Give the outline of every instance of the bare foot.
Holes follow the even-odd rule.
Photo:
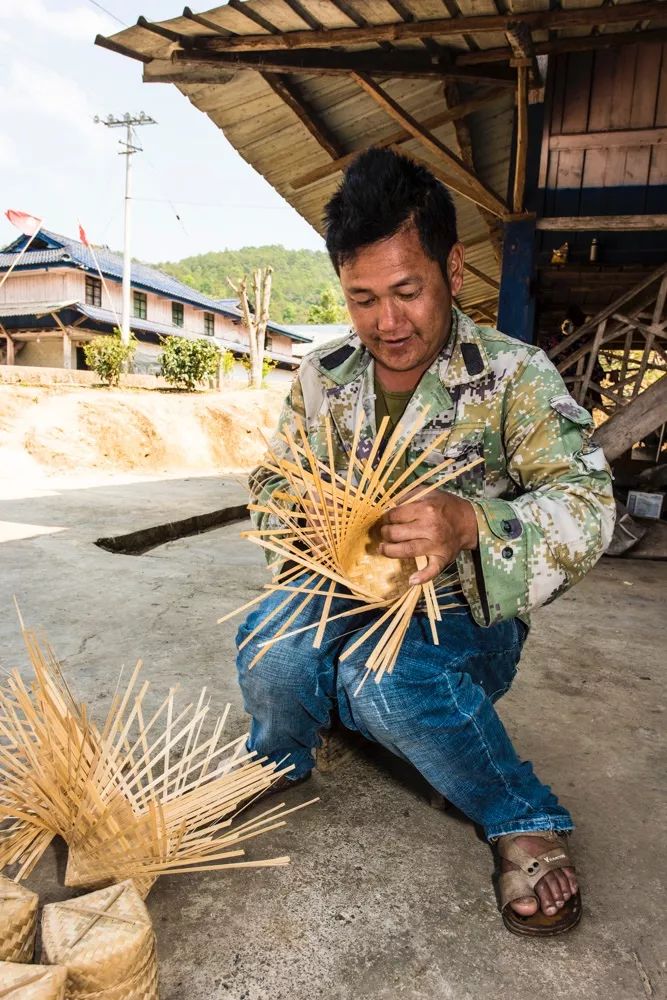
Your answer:
[[[514,900],[510,905],[520,916],[532,916],[540,907],[547,916],[554,916],[577,891],[578,885],[574,869],[569,867],[547,873],[534,887],[539,902],[532,897],[526,897]],[[543,853],[549,849],[550,843],[536,835],[526,835],[516,838],[515,844],[533,856]],[[500,866],[503,872],[515,869],[517,866],[503,858]]]

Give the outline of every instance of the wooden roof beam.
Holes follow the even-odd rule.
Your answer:
[[[227,0],[227,6],[242,14],[247,18],[262,28],[272,36],[279,34],[279,29],[273,24],[261,15],[249,7],[248,3],[243,0]],[[233,37],[246,37],[237,35]]]
[[[224,37],[233,37],[236,33],[219,25],[210,19],[200,14],[193,12],[189,6],[185,6],[181,15],[185,18],[193,21],[201,26],[211,30]]]
[[[592,36],[563,38],[542,42],[535,42],[533,47],[536,55],[545,55],[581,51],[592,51],[636,43],[662,42],[667,40],[667,29],[660,28],[654,30],[610,33]],[[456,68],[486,65],[496,62],[511,62],[514,57],[513,49],[509,48],[494,48],[459,54],[455,60]]]
[[[333,160],[340,158],[344,152],[343,148],[335,137],[311,108],[307,104],[299,91],[298,86],[289,80],[286,76],[264,72],[263,77],[273,91],[293,112],[306,129]]]
[[[290,182],[293,190],[298,190],[343,170],[363,151],[371,147],[384,148],[395,146],[399,147],[414,140],[412,133],[400,129],[381,140],[373,140],[334,161],[306,173]],[[479,109],[506,96],[505,88],[497,88],[457,106],[437,113],[425,119],[421,124],[425,129],[434,129]]]
[[[506,32],[512,25],[523,24],[530,30],[555,30],[573,27],[589,27],[630,22],[635,23],[665,16],[665,8],[662,0],[641,0],[641,2],[607,6],[543,10],[520,13],[453,17],[414,21],[401,21],[378,25],[368,25],[317,31],[309,30],[282,32],[271,34],[238,35],[232,38],[217,40],[218,51],[275,49],[282,48],[288,49],[341,46],[413,39],[420,39],[425,36],[451,36],[466,33]],[[230,0],[230,5],[242,10],[245,5],[236,0]]]
[[[499,281],[493,278],[467,261],[464,261],[464,270],[470,273],[494,289],[499,290],[500,286]]]
[[[348,0],[329,0],[333,5],[353,22],[358,28],[366,28],[371,26],[370,22],[358,12]],[[393,47],[390,42],[381,40],[378,43],[382,49],[391,51]]]
[[[367,94],[422,145],[439,160],[442,165],[453,177],[449,182],[449,186],[460,193],[469,198],[496,215],[503,216],[507,213],[508,209],[495,193],[480,181],[476,174],[454,153],[407,112],[376,83],[364,73],[352,73],[352,77]]]
[[[179,68],[171,77],[165,64],[169,60],[159,59],[161,73],[150,73],[150,82],[172,82],[197,83],[197,69],[203,66],[218,66],[224,70],[254,69],[260,72],[289,73],[307,73],[336,76],[345,75],[356,70],[371,75],[401,78],[449,78],[469,80],[514,88],[514,74],[509,71],[477,71],[473,68],[443,68],[438,59],[431,56],[427,52],[394,50],[390,52],[378,51],[356,52],[314,50],[233,53],[213,51],[212,45],[220,39],[210,38],[197,46],[174,51],[170,61]],[[183,67],[189,67],[190,73],[184,72]],[[209,76],[201,82],[211,82]]]
[[[286,5],[312,29],[321,31],[326,30],[321,21],[317,18],[298,0],[282,0]]]

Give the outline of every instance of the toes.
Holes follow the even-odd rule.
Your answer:
[[[545,914],[552,916],[556,914],[559,908],[552,892],[549,877],[548,875],[543,877],[537,885],[536,890],[540,903],[541,908]],[[562,897],[560,906],[562,906]]]
[[[530,916],[537,912],[539,905],[538,900],[531,896],[513,900],[510,904],[513,910],[521,916]]]
[[[568,882],[570,892],[573,897],[578,892],[578,883],[575,871],[573,868],[563,868],[561,872],[566,878]]]
[[[553,874],[557,880],[561,896],[566,903],[571,898],[572,894],[569,881],[563,870],[556,870]]]

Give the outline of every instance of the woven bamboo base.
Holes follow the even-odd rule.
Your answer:
[[[82,887],[91,891],[106,887],[114,884],[118,884],[118,880],[100,880],[85,870],[85,857],[82,865],[77,851],[69,848],[64,883],[67,887]],[[145,900],[157,880],[157,876],[147,875],[134,877],[129,879],[134,885],[141,898]]]
[[[118,1000],[133,997],[158,996],[152,983],[157,981],[154,934],[146,907],[132,882],[128,881],[65,902],[50,904],[44,908],[42,922],[43,961],[49,963],[65,965],[68,973],[67,1000],[83,1000],[90,997]]]
[[[0,960],[17,963],[30,962],[33,957],[37,918],[38,900],[37,894],[14,882],[0,875]]]
[[[18,964],[7,962],[0,962],[0,996],[5,1000],[65,1000],[66,994],[66,969],[60,966],[45,966]]]

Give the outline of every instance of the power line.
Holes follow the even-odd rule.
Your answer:
[[[164,198],[136,197],[132,200],[147,202],[167,203],[171,205],[184,205],[204,207],[229,208],[235,208],[244,209],[248,208],[259,209],[263,211],[289,211],[293,208],[289,205],[283,206],[271,206],[248,203],[235,202],[233,203],[207,203],[195,201],[190,201],[172,200]]]
[[[110,17],[124,27],[128,27],[129,25],[102,5],[98,0],[88,0],[89,3],[101,10]]]

